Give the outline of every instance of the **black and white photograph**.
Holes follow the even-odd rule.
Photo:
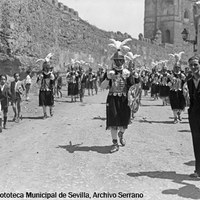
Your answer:
[[[29,200],[84,200],[88,199],[95,200],[126,200],[140,199],[145,200],[195,200],[200,199],[200,0],[0,0],[0,200],[24,199]]]

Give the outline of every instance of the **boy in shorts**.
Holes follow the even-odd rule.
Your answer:
[[[10,88],[12,97],[12,105],[14,113],[14,116],[13,121],[18,122],[19,122],[21,115],[21,104],[23,92],[25,91],[24,85],[23,84],[20,80],[20,78],[19,73],[15,73],[14,75],[14,79],[15,79],[11,84]]]

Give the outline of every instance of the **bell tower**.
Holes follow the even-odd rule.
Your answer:
[[[183,43],[183,39],[181,34],[184,29],[188,30],[189,36],[188,34],[188,39],[193,40],[195,39],[194,14],[193,16],[193,6],[196,1],[197,0],[145,0],[145,6],[144,29],[144,37],[152,39],[154,39],[156,34],[157,30],[160,30],[162,33],[162,43],[178,44]]]

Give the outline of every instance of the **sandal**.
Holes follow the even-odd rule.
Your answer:
[[[124,132],[119,131],[118,134],[118,136],[120,140],[121,145],[124,146],[125,146],[126,142],[124,138],[123,137]]]

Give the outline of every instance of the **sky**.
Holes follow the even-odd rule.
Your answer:
[[[78,11],[80,17],[84,20],[97,27],[106,31],[115,31],[113,32],[119,31],[123,33],[127,33],[134,38],[138,39],[139,33],[143,33],[144,15],[144,0],[58,0],[65,5]]]

